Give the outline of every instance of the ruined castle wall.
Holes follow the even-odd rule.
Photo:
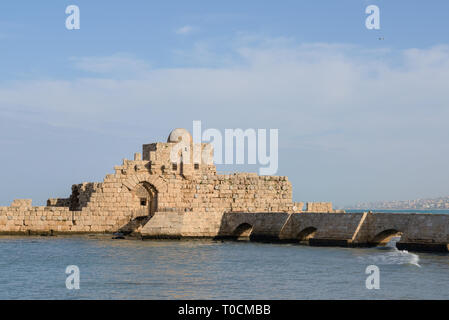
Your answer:
[[[84,224],[90,224],[90,232],[112,232],[116,231],[128,223],[134,218],[141,215],[139,197],[126,188],[122,183],[126,178],[119,174],[113,175],[111,174],[106,176],[103,183],[96,185],[93,192],[88,191],[89,197],[85,202],[85,206],[81,205],[78,214],[80,218],[85,220]],[[77,225],[73,227],[77,230]]]
[[[72,214],[68,208],[39,207],[23,206],[12,206],[10,207],[0,207],[0,233],[24,233],[49,232],[52,230],[60,232],[69,232],[72,221]]]
[[[68,233],[109,232],[117,231],[118,226],[122,223],[124,224],[130,220],[118,214],[114,215],[110,215],[106,212],[101,213],[87,209],[79,211],[72,211],[67,207],[47,207],[42,206],[38,207],[0,207],[0,233],[21,233],[26,234],[58,232],[59,233]]]
[[[156,179],[162,181],[164,185],[158,188],[158,211],[199,212],[255,212],[259,211],[276,212],[298,212],[302,210],[303,203],[292,203],[292,187],[287,177],[265,176],[259,176],[254,173],[239,173],[228,175],[220,175],[216,174],[215,166],[200,164],[196,166],[170,162],[170,153],[174,143],[157,143],[143,146],[143,161],[137,153],[134,161],[124,160],[122,165],[115,167],[117,177],[132,190],[139,181],[150,181]],[[126,180],[130,180],[133,182],[128,184]]]
[[[87,183],[73,186],[71,196],[68,201],[59,199],[48,199],[49,206],[43,207],[32,207],[30,199],[15,200],[10,207],[0,207],[0,233],[32,233],[56,231],[61,233],[68,232],[115,232],[141,213],[140,208],[139,198],[123,185],[125,178],[118,175],[107,175],[102,183]],[[59,206],[63,200],[67,206]]]
[[[332,203],[330,202],[307,202],[306,206],[307,204],[306,210],[307,212],[322,213],[329,213],[334,212],[332,208]]]
[[[0,232],[48,232],[52,230],[59,232],[115,232],[137,217],[148,214],[142,214],[139,198],[134,192],[138,184],[147,183],[157,189],[157,212],[189,212],[188,221],[193,223],[183,223],[182,233],[192,236],[195,232],[199,235],[213,234],[218,226],[215,216],[227,212],[289,212],[300,211],[303,203],[293,203],[291,199],[292,187],[286,177],[260,177],[255,174],[239,174],[227,175],[205,174],[193,176],[188,179],[178,173],[173,173],[162,175],[153,175],[148,172],[148,161],[139,160],[135,161],[126,160],[123,166],[116,167],[116,173],[107,175],[102,183],[85,183],[72,186],[71,198],[63,199],[49,199],[47,207],[31,207],[31,200],[17,200],[9,207],[1,207]],[[206,231],[196,230],[200,224]]]
[[[71,199],[69,198],[49,198],[47,201],[47,207],[70,207]]]
[[[249,173],[242,174],[224,175],[205,175],[184,183],[183,188],[184,200],[185,206],[196,212],[207,212],[211,211],[230,212],[258,212],[262,211],[271,212],[291,212],[300,210],[299,204],[293,204],[291,199],[292,191],[291,183],[284,177],[262,177]]]
[[[194,157],[193,146],[188,147],[193,152],[186,152],[185,149],[180,149],[177,153],[179,154],[179,158],[174,163],[171,157],[173,149],[177,147],[176,144],[170,143],[154,143],[143,145],[143,158],[139,153],[136,159],[134,160],[141,159],[146,163],[148,168],[152,174],[158,174],[162,175],[175,173],[176,174],[181,174],[187,177],[198,176],[204,174],[216,174],[216,168],[213,163],[201,162],[208,159]],[[209,150],[209,144],[203,143],[198,145],[198,154],[202,153],[209,154],[208,157],[212,158],[212,150]]]

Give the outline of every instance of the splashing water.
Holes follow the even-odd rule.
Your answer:
[[[392,250],[387,252],[384,254],[380,255],[377,257],[380,262],[384,264],[409,264],[414,265],[418,267],[422,267],[419,264],[419,258],[418,254],[410,253],[406,250],[399,250],[396,248],[392,248]]]
[[[406,250],[398,250],[396,247],[396,242],[399,241],[400,237],[396,237],[391,240],[385,247],[378,247],[379,251],[384,251],[381,253],[377,253],[361,259],[368,260],[374,264],[402,265],[413,265],[421,268],[419,261],[419,257],[417,254],[411,253]]]

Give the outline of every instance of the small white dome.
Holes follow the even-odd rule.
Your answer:
[[[173,130],[172,130],[167,140],[167,142],[175,143],[181,141],[190,142],[192,141],[192,137],[189,132],[185,129],[181,128],[177,128]]]

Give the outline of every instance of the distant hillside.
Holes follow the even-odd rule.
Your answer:
[[[391,209],[404,210],[413,209],[417,210],[436,209],[449,209],[449,196],[445,196],[447,197],[443,197],[428,199],[404,200],[383,201],[375,202],[362,202],[348,208],[346,209]]]

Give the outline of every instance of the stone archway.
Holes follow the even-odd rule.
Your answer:
[[[314,227],[307,227],[300,232],[298,233],[297,238],[300,243],[308,243],[308,239],[309,240],[315,236],[317,229]]]
[[[237,240],[249,240],[253,229],[252,225],[251,225],[247,223],[241,223],[233,232],[233,238]]]
[[[396,229],[387,229],[380,232],[373,238],[369,241],[370,244],[376,246],[384,246],[388,244],[392,238],[396,237],[400,237],[402,236],[402,232]]]
[[[133,207],[135,211],[133,215],[135,217],[152,217],[157,210],[158,205],[157,203],[158,199],[157,195],[158,195],[156,188],[148,182],[141,182],[136,185],[132,191],[133,196],[134,200],[134,204]]]

